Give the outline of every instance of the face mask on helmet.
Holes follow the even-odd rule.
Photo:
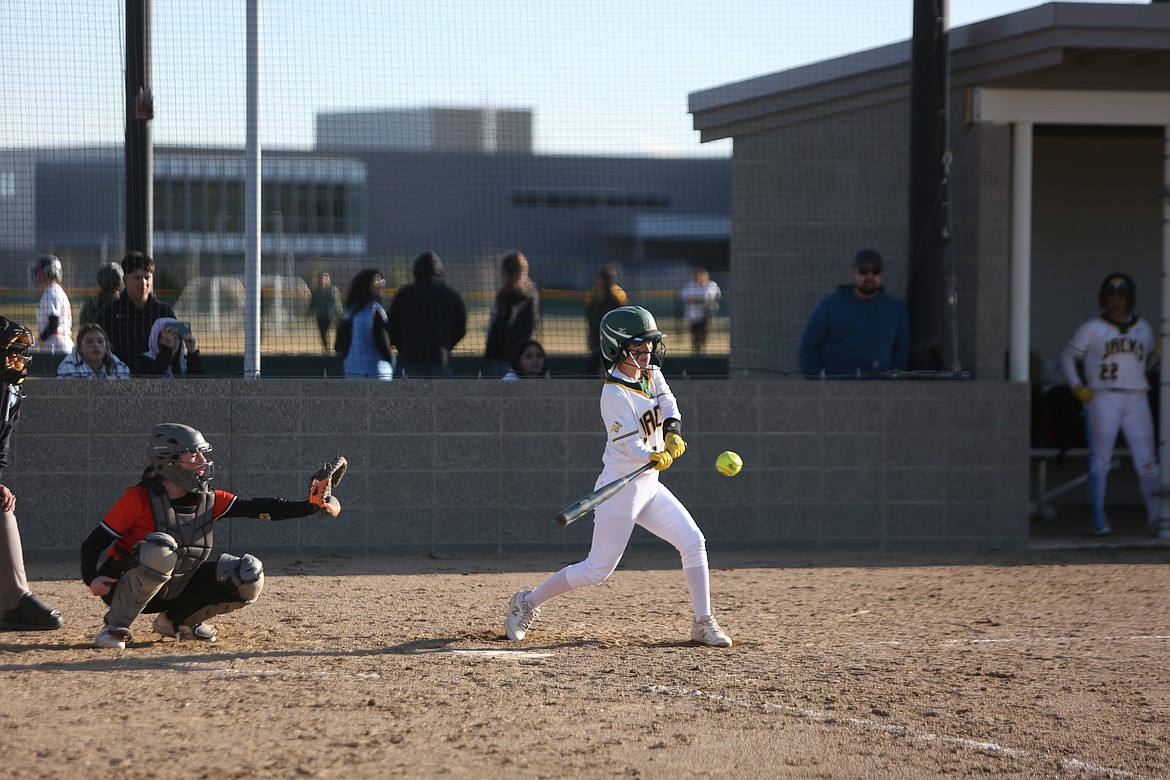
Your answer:
[[[661,336],[653,338],[635,338],[628,341],[623,349],[624,355],[633,359],[632,350],[636,347],[646,344],[650,344],[649,361],[649,365],[658,367],[662,366],[666,348]],[[638,364],[635,358],[633,363]]]
[[[27,365],[31,357],[31,352],[34,342],[31,331],[18,323],[0,317],[0,341],[3,345],[4,355],[3,380],[8,384],[17,385],[21,384],[28,375]]]
[[[627,306],[612,310],[603,317],[601,325],[600,342],[603,360],[607,371],[612,370],[613,366],[628,358],[630,345],[652,342],[650,365],[661,366],[665,348],[662,343],[663,335],[658,329],[652,314],[643,307]]]
[[[185,425],[170,423],[164,423],[154,427],[146,451],[151,466],[158,475],[174,482],[188,492],[206,493],[210,491],[214,472],[214,463],[205,456],[213,450],[199,431]]]

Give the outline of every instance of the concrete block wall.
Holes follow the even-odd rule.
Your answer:
[[[239,518],[222,522],[215,537],[218,550],[295,555],[407,552],[504,552],[531,549],[586,550],[593,525],[587,518],[563,530],[553,520],[557,511],[593,489],[605,440],[598,410],[599,384],[588,380],[491,381],[487,380],[419,380],[387,383],[335,380],[139,380],[106,383],[31,378],[4,482],[13,490],[28,559],[69,559],[119,495],[140,477],[148,431],[159,421],[183,422],[202,430],[214,447],[216,485],[245,497],[273,495],[301,499],[314,468],[336,453],[347,455],[352,467],[338,491],[345,509],[338,519],[309,518],[279,523]],[[799,550],[957,549],[1023,547],[1028,537],[1028,398],[1026,386],[984,382],[828,382],[748,380],[675,380],[689,451],[662,478],[694,514],[714,549],[746,546]],[[716,473],[713,460],[725,448],[739,452],[747,464],[739,476],[729,479]],[[638,530],[634,544],[664,544]]]

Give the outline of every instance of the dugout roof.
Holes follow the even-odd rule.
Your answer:
[[[975,86],[1106,90],[1119,85],[1133,90],[1132,69],[1139,68],[1149,77],[1141,89],[1170,90],[1170,3],[1131,5],[1084,3],[1052,3],[951,30],[949,34],[952,90]],[[886,46],[689,94],[689,110],[704,142],[780,127],[893,100],[908,99],[910,86],[911,44],[910,39]]]

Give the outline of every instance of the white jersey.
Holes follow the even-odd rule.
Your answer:
[[[621,476],[634,470],[647,463],[652,452],[664,450],[662,427],[665,420],[672,418],[681,420],[676,400],[660,370],[653,367],[644,373],[645,381],[629,380],[616,368],[607,379],[601,395],[600,408],[608,439],[603,458],[605,471]]]
[[[1152,328],[1146,320],[1137,317],[1127,326],[1119,326],[1098,315],[1080,326],[1062,353],[1062,366],[1069,385],[1084,384],[1095,390],[1131,390],[1144,391],[1150,389],[1146,374],[1148,360],[1154,351],[1155,343]],[[1083,381],[1077,371],[1077,361],[1084,364],[1084,376]]]
[[[685,314],[689,322],[695,323],[707,320],[718,310],[721,298],[721,290],[714,281],[709,281],[704,285],[699,285],[692,280],[681,292],[679,297],[684,305]]]
[[[48,284],[37,307],[36,314],[38,334],[43,333],[49,322],[51,316],[57,316],[58,320],[57,330],[38,345],[38,352],[65,355],[71,353],[74,345],[71,335],[73,324],[70,303],[66,294],[60,284],[54,282]]]

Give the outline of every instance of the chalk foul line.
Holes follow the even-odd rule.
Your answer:
[[[642,686],[641,691],[685,698],[696,698],[718,703],[747,708],[756,708],[826,724],[842,724],[872,731],[886,733],[945,744],[1016,759],[1032,759],[1049,762],[1058,762],[1068,768],[1095,775],[1112,778],[1131,778],[1135,780],[1151,780],[1127,771],[1093,764],[1076,759],[1043,754],[960,737],[953,737],[927,732],[915,731],[907,727],[870,720],[839,715],[796,707],[769,703],[758,704],[717,694],[674,686],[656,685]]]

